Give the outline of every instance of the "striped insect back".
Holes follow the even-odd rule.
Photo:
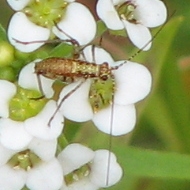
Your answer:
[[[83,79],[92,78],[99,78],[103,80],[107,80],[111,73],[111,71],[109,68],[107,63],[103,63],[99,65],[98,65],[94,63],[89,63],[89,62],[76,59],[70,59],[58,58],[54,57],[52,58],[48,58],[41,61],[37,63],[35,67],[35,71],[37,75],[42,75],[48,78],[58,80],[56,79],[63,81],[63,82],[67,82],[67,78],[74,79],[85,78]]]

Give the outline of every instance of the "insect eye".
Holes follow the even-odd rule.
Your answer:
[[[107,75],[103,75],[102,77],[101,75],[101,79],[105,81],[109,78],[108,77]]]

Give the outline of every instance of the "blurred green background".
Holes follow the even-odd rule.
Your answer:
[[[168,0],[164,1],[167,6],[169,15],[176,11],[174,15],[169,20],[166,25],[153,42],[152,50],[146,52],[142,52],[133,59],[147,66],[151,72],[153,77],[153,86],[151,94],[144,100],[136,105],[137,109],[137,124],[135,130],[129,134],[121,137],[112,137],[112,143],[113,145],[112,150],[118,156],[118,160],[121,164],[124,170],[124,176],[120,183],[109,189],[122,190],[190,190],[190,95],[190,0]],[[68,121],[65,132],[71,141],[80,142],[89,145],[95,149],[104,147],[108,149],[109,137],[100,133],[95,127],[88,127],[93,123],[78,124],[77,127]],[[114,52],[114,57],[119,58],[127,58],[134,54],[138,49],[131,49],[132,45],[126,40],[126,42],[118,38],[113,38],[108,35],[103,42],[103,46],[108,47],[110,51]],[[6,2],[1,0],[0,11],[0,22],[6,28],[9,20],[13,12],[9,7]],[[81,1],[86,4],[93,11],[96,4],[94,0]],[[73,130],[80,129],[80,133],[70,133],[68,128],[73,128]],[[157,29],[153,29],[153,33],[156,33]]]

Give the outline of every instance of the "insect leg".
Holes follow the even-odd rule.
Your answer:
[[[56,43],[65,42],[69,42],[73,44],[74,45],[77,43],[78,44],[78,42],[75,41],[77,40],[71,39],[67,39],[63,40],[59,39],[48,40],[46,41],[42,40],[30,41],[25,41],[25,42],[18,40],[14,38],[11,38],[16,41],[14,42],[20,43],[25,45],[33,43],[43,43],[47,44]]]
[[[86,81],[84,80],[82,80],[79,84],[64,96],[61,101],[57,107],[57,108],[51,117],[48,122],[48,123],[49,128],[54,117],[62,105],[64,101],[78,89],[82,86],[81,85]]]
[[[80,45],[77,40],[76,40],[64,31],[55,23],[55,27],[66,36],[70,39],[66,39],[68,43],[69,41],[71,43],[75,46],[75,50],[76,52],[74,54],[74,58],[77,58],[75,59],[79,58],[79,52],[80,52],[82,48],[80,50]]]
[[[43,90],[41,81],[40,76],[40,74],[36,74],[38,86],[39,88],[39,90],[42,95],[36,98],[29,98],[32,100],[39,100],[45,97],[45,94]]]
[[[40,74],[36,74],[37,78],[38,86],[40,91],[42,95],[43,96],[41,96],[36,99],[41,99],[45,97],[45,94],[42,87],[42,83],[40,78]]]
[[[55,23],[56,28],[66,36],[70,39],[67,40],[71,40],[68,42],[70,42],[77,47],[79,47],[80,46],[78,42],[79,41],[77,41],[68,34],[65,32]]]

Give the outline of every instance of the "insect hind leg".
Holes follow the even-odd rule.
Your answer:
[[[50,127],[51,123],[57,112],[58,112],[62,105],[64,101],[78,89],[79,89],[86,80],[82,80],[81,82],[66,94],[62,99],[58,105],[56,110],[55,110],[53,114],[49,120],[48,123],[48,127]]]

